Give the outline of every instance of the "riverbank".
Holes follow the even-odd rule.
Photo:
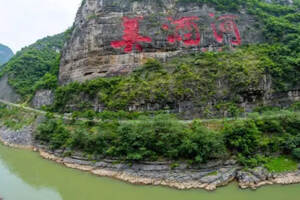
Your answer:
[[[118,163],[113,160],[105,160],[97,162],[86,161],[81,158],[67,157],[65,158],[56,156],[55,154],[39,149],[40,154],[43,158],[55,161],[55,162],[63,164],[68,167],[90,172],[90,173],[101,176],[110,177],[134,184],[149,185],[158,185],[167,186],[178,189],[198,189],[215,190],[217,187],[225,185],[234,180],[237,169],[238,168],[230,165],[225,165],[221,167],[214,166],[206,169],[187,169],[186,166],[181,165],[173,169],[172,170],[170,164],[164,163],[144,163],[134,164]]]
[[[159,162],[127,163],[122,163],[115,160],[109,160],[107,159],[95,161],[90,161],[78,152],[66,157],[66,153],[62,150],[51,151],[45,146],[35,144],[32,136],[35,129],[31,126],[27,126],[20,130],[16,131],[2,126],[0,129],[0,141],[6,145],[15,148],[20,148],[31,149],[39,153],[42,158],[54,161],[67,167],[84,171],[89,172],[95,175],[109,177],[124,181],[132,184],[151,185],[159,185],[166,186],[178,189],[203,189],[211,191],[223,186],[227,185],[231,182],[236,180],[241,188],[245,189],[248,188],[255,189],[264,185],[283,184],[283,185],[290,184],[300,183],[300,167],[296,172],[276,173],[270,173],[262,167],[259,167],[246,171],[233,160],[213,162],[204,165],[196,166],[191,166],[185,163]]]

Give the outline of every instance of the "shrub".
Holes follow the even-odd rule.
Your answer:
[[[300,148],[295,148],[292,153],[293,157],[298,160],[300,161]]]
[[[226,145],[228,148],[235,152],[239,152],[240,153],[244,156],[250,156],[254,154],[258,151],[259,140],[261,137],[261,133],[258,129],[253,120],[249,120],[245,121],[239,121],[232,123],[234,124],[228,124],[230,123],[225,124],[224,132]]]
[[[246,157],[241,154],[238,154],[237,157],[237,161],[238,159],[239,163],[246,167],[250,168],[254,168],[262,165],[266,163],[267,163],[268,159],[264,156],[260,155],[256,155],[252,157]]]
[[[90,126],[85,123],[73,122],[69,128],[62,124],[62,120],[55,119],[50,116],[38,127],[38,132],[36,139],[48,144],[54,149],[66,147],[70,147],[71,149],[85,152],[89,154],[95,154],[108,157],[112,157],[130,161],[153,160],[161,159],[175,160],[186,159],[194,162],[201,163],[214,159],[222,159],[226,154],[226,149],[224,144],[222,135],[218,132],[210,131],[202,126],[200,122],[195,121],[190,126],[172,118],[168,115],[158,115],[153,118],[147,118],[143,121],[119,122],[115,122],[111,121],[98,123]]]
[[[184,157],[186,159],[190,159],[200,163],[215,159],[223,159],[227,155],[225,146],[222,134],[214,131],[209,130],[202,125],[199,121],[194,121],[191,125],[191,130],[187,133],[183,139],[181,147],[181,157]]]
[[[289,134],[285,137],[284,148],[284,149],[286,153],[290,153],[296,148],[300,146],[300,134],[299,134],[295,136]]]
[[[300,101],[296,101],[298,102],[293,103],[290,108],[292,111],[300,111]]]
[[[283,128],[280,120],[276,119],[264,118],[266,119],[261,119],[255,120],[255,123],[259,131],[263,132],[263,133],[271,135],[272,134],[277,134],[279,135],[284,133],[284,129]]]
[[[38,140],[46,143],[49,144],[52,149],[57,149],[61,147],[66,144],[67,141],[70,136],[70,134],[68,130],[65,127],[62,120],[57,120],[53,118],[49,118],[48,116],[48,119],[43,123],[39,125],[37,135],[34,137]]]
[[[157,115],[154,117],[148,117],[144,116],[142,120],[122,121],[109,121],[89,123],[73,120],[69,124],[64,124],[62,119],[54,119],[53,115],[47,114],[47,118],[38,128],[36,139],[47,144],[53,149],[62,148],[67,148],[84,152],[90,155],[95,155],[102,157],[106,157],[129,161],[139,161],[163,159],[176,161],[181,160],[186,160],[190,163],[204,163],[212,160],[221,159],[225,159],[232,155],[237,157],[238,161],[243,165],[249,167],[254,167],[270,162],[267,158],[275,153],[281,155],[289,154],[299,159],[300,134],[295,135],[285,131],[287,123],[297,129],[297,119],[294,115],[290,116],[271,117],[259,119],[233,120],[226,121],[223,127],[218,127],[218,131],[214,131],[203,126],[201,122],[196,120],[189,124],[179,121],[171,115]],[[73,119],[78,118],[77,114],[74,114]],[[4,111],[0,115],[6,115]],[[91,116],[95,117],[93,111]],[[89,110],[86,114],[89,116]]]

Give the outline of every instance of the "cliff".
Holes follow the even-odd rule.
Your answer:
[[[14,103],[19,101],[20,99],[20,97],[15,91],[8,83],[8,79],[7,75],[4,75],[4,76],[0,78],[0,99],[5,100],[10,102],[14,102]]]
[[[77,14],[71,39],[69,41],[63,50],[59,76],[60,82],[64,84],[69,82],[80,81],[80,82],[98,77],[107,77],[127,74],[137,67],[144,63],[147,58],[157,58],[165,62],[168,58],[178,55],[195,52],[216,51],[222,51],[225,46],[232,48],[245,44],[256,43],[263,42],[262,32],[259,23],[243,9],[230,12],[225,10],[221,11],[217,11],[214,7],[206,4],[181,1],[173,0],[138,1],[124,0],[85,0],[82,4]]]
[[[234,112],[250,112],[259,106],[286,107],[299,100],[299,82],[300,72],[298,67],[300,46],[299,30],[297,22],[300,5],[298,1],[255,0],[237,1],[226,0],[222,1],[214,0],[158,0],[152,1],[142,0],[138,1],[124,0],[87,0],[82,3],[77,14],[72,33],[62,52],[59,76],[59,80],[62,85],[58,90],[55,100],[54,111],[69,112],[76,110],[94,109],[96,111],[110,110],[141,111],[150,111],[165,110],[169,112],[178,113],[189,119],[200,117],[232,116]],[[86,82],[79,85],[73,84],[64,87],[64,85],[75,82]],[[159,63],[150,59],[155,58]]]

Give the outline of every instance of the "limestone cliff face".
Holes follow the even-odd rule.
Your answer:
[[[11,102],[15,103],[19,101],[20,99],[20,97],[15,91],[8,83],[8,77],[9,76],[5,75],[4,76],[0,78],[0,99]]]
[[[42,89],[44,90],[38,90],[35,94],[33,98],[31,103],[34,108],[41,108],[43,106],[47,106],[53,104],[54,96],[53,92],[52,90],[48,90]]]
[[[83,81],[99,77],[106,77],[126,74],[130,72],[138,66],[144,63],[147,58],[155,57],[163,61],[174,56],[190,52],[209,51],[209,50],[222,51],[225,46],[233,48],[242,44],[262,42],[263,38],[260,29],[260,25],[250,16],[246,14],[243,10],[237,13],[218,12],[214,8],[194,3],[180,3],[176,0],[145,0],[141,1],[123,0],[87,0],[84,1],[77,14],[71,38],[64,48],[62,58],[60,70],[60,82],[63,84],[74,81]]]

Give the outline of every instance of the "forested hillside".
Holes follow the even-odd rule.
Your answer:
[[[37,88],[38,81],[51,82],[48,87],[56,86],[59,64],[60,52],[65,42],[66,34],[62,33],[54,36],[44,38],[29,46],[24,48],[18,52],[16,54],[10,61],[3,66],[1,71],[0,76],[7,74],[9,78],[8,80],[10,85],[15,89],[18,94],[22,95],[24,100],[28,97],[32,95]]]

